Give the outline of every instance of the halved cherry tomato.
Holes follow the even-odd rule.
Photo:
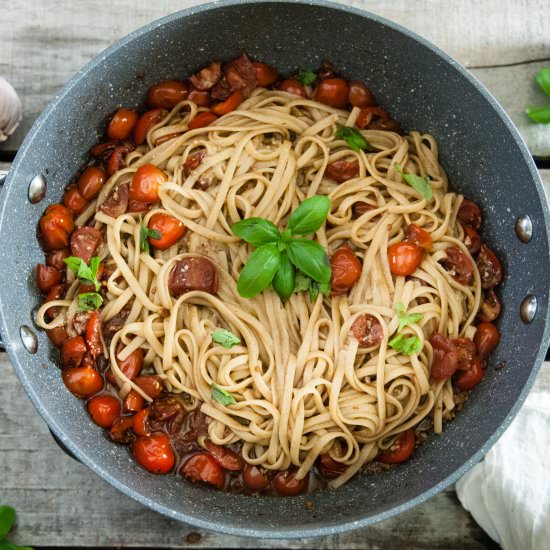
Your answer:
[[[247,487],[255,491],[262,491],[268,488],[270,483],[269,478],[266,472],[261,467],[254,465],[246,464],[244,468],[243,475],[243,480]]]
[[[217,115],[221,116],[226,114],[236,109],[240,104],[243,100],[243,95],[241,90],[236,90],[224,101],[213,106],[212,111]]]
[[[218,116],[211,112],[205,111],[197,114],[190,122],[188,128],[192,130],[205,127],[211,125],[216,119],[217,121]]]
[[[147,96],[147,104],[153,108],[158,108],[171,109],[179,103],[187,98],[189,89],[187,84],[178,80],[168,80],[159,83],[148,89]]]
[[[203,481],[222,489],[225,483],[225,473],[223,469],[215,459],[209,453],[197,453],[192,456],[186,461],[181,469],[181,474],[194,482],[197,481]]]
[[[393,464],[400,463],[408,459],[413,453],[415,445],[415,434],[414,429],[411,428],[403,432],[399,435],[388,449],[377,456],[376,460],[388,464]]]
[[[399,242],[388,247],[388,259],[391,272],[395,275],[400,276],[404,276],[411,275],[420,266],[422,259],[422,252],[420,247],[415,244],[407,242]]]
[[[69,237],[74,228],[73,218],[71,212],[64,206],[60,204],[52,204],[46,210],[39,223],[43,243],[45,250],[55,250],[67,247],[69,243]]]
[[[158,190],[159,186],[167,180],[166,174],[153,164],[145,164],[139,168],[133,176],[129,191],[129,195],[130,199],[136,200],[149,203],[157,202],[159,199]]]
[[[61,271],[65,270],[66,265],[63,260],[70,256],[70,251],[68,248],[64,248],[51,252],[46,255],[46,265],[47,265]]]
[[[134,435],[131,430],[133,423],[133,416],[121,416],[115,420],[111,428],[109,433],[111,440],[117,443],[122,444],[128,444],[134,439]]]
[[[462,202],[457,215],[457,218],[462,224],[470,226],[479,231],[482,221],[482,213],[480,207],[475,203],[465,198]]]
[[[124,140],[129,137],[138,119],[138,112],[124,108],[120,108],[113,116],[107,127],[106,134],[109,139],[114,140]]]
[[[265,87],[269,86],[273,84],[278,80],[279,76],[278,72],[273,68],[265,63],[259,62],[253,62],[252,65],[256,78],[257,84],[260,87]]]
[[[86,345],[93,359],[97,358],[101,354],[102,350],[101,339],[100,335],[101,331],[101,319],[98,311],[93,311],[88,322],[86,330]]]
[[[153,126],[157,124],[166,116],[167,112],[165,109],[160,109],[156,108],[148,111],[141,115],[134,128],[133,134],[135,145],[140,145],[145,142],[149,131]]]
[[[472,389],[483,379],[484,375],[483,363],[480,357],[475,357],[471,365],[469,370],[458,370],[454,380],[457,387],[463,391],[468,391]]]
[[[491,289],[483,292],[483,300],[480,307],[480,311],[478,313],[478,319],[483,322],[490,322],[496,320],[500,314],[502,309],[502,306],[495,292]]]
[[[373,105],[362,108],[356,120],[355,126],[360,129],[364,129],[370,125],[373,119],[377,119],[381,121],[388,122],[391,120],[389,113],[384,109],[378,106]]]
[[[85,209],[88,204],[88,202],[85,197],[83,197],[79,190],[77,186],[73,184],[68,186],[65,190],[63,198],[63,204],[74,214],[79,214]]]
[[[63,344],[61,354],[61,361],[64,368],[77,367],[81,364],[83,357],[87,350],[84,339],[80,336],[76,336],[66,340]]]
[[[478,232],[472,227],[468,225],[463,225],[464,235],[464,243],[471,255],[473,255],[478,253],[481,247],[482,241],[480,236]]]
[[[66,290],[66,285],[62,284],[57,284],[51,288],[46,297],[45,303],[55,300],[61,299],[64,294]],[[57,316],[58,312],[58,308],[54,305],[46,310],[45,314],[48,319],[52,319]]]
[[[106,160],[106,159],[114,150],[117,146],[119,142],[111,140],[110,141],[102,142],[95,144],[90,150],[91,155],[102,160]]]
[[[361,263],[355,254],[348,247],[341,247],[333,253],[330,259],[330,263],[332,271],[331,282],[331,287],[333,294],[343,294],[355,284],[361,275],[362,267]]]
[[[43,264],[37,264],[36,271],[36,283],[39,289],[44,293],[48,293],[52,288],[60,283],[62,279],[62,273],[56,269],[52,267],[47,266]]]
[[[296,496],[306,491],[308,486],[308,476],[299,480],[297,479],[294,471],[287,470],[278,472],[273,479],[272,483],[275,490],[280,494],[284,496]]]
[[[285,79],[280,83],[279,88],[282,91],[305,98],[308,95],[304,86],[299,80],[295,79]]]
[[[168,472],[173,468],[175,461],[175,457],[168,436],[162,433],[158,432],[148,437],[139,437],[133,442],[132,451],[139,464],[152,473],[159,474],[164,474]]]
[[[354,203],[352,207],[352,213],[354,218],[358,218],[367,212],[377,208],[377,206],[363,201],[359,201]]]
[[[63,380],[66,386],[72,393],[78,397],[85,398],[90,397],[102,390],[104,385],[103,379],[98,371],[88,366],[65,368],[62,373]]]
[[[323,79],[317,86],[314,92],[314,99],[319,102],[333,107],[342,109],[345,108],[348,102],[349,93],[350,89],[348,83],[343,79],[339,77]]]
[[[136,435],[143,437],[147,437],[151,435],[151,430],[149,424],[149,418],[150,408],[145,408],[137,412],[133,417],[132,428]]]
[[[159,376],[153,375],[149,375],[145,376],[139,376],[134,379],[135,384],[141,388],[147,395],[153,399],[159,397],[162,393],[164,388],[163,387],[162,380]]]
[[[210,92],[207,90],[200,90],[192,86],[189,92],[188,99],[189,101],[193,101],[195,103],[200,107],[210,107]]]
[[[208,440],[205,445],[207,449],[214,458],[221,466],[227,470],[236,471],[242,470],[244,466],[244,461],[242,457],[232,450],[223,446],[217,445]]]
[[[485,359],[489,356],[499,343],[500,337],[499,331],[495,325],[489,322],[482,322],[477,326],[477,330],[474,337],[474,341],[478,353],[481,358]]]
[[[69,338],[67,331],[64,326],[60,326],[52,329],[46,330],[46,333],[51,342],[58,348],[60,348],[65,340]]]
[[[145,401],[143,397],[134,390],[131,390],[126,396],[123,404],[123,408],[125,412],[136,412],[141,410],[145,405]]]
[[[324,176],[339,183],[341,183],[355,177],[359,174],[359,165],[358,161],[348,161],[341,159],[333,162],[327,165]]]
[[[144,357],[142,348],[138,348],[130,354],[127,358],[122,361],[117,358],[119,368],[128,379],[132,380],[138,376],[142,368]],[[106,374],[107,378],[113,385],[117,385],[116,379],[110,368]]]
[[[185,233],[185,227],[181,221],[174,217],[164,213],[155,213],[150,219],[148,225],[148,229],[159,231],[161,235],[160,239],[148,238],[151,245],[160,250],[165,250],[177,242]]]
[[[110,155],[106,163],[106,171],[108,176],[110,176],[125,166],[125,161],[126,155],[134,149],[134,145],[128,143],[116,147]]]
[[[120,408],[121,410],[120,402],[117,398],[111,395],[101,395],[92,398],[87,404],[87,408],[94,422],[95,423],[103,428],[111,428],[114,422],[120,414]]]
[[[322,453],[319,457],[318,463],[317,465],[319,472],[324,478],[331,479],[335,478],[342,474],[346,470],[347,466],[346,465],[336,461],[327,453]]]
[[[376,105],[376,100],[372,92],[365,84],[360,81],[352,80],[349,85],[349,103],[354,107],[364,108],[364,107]]]
[[[467,285],[471,284],[474,270],[474,265],[469,256],[460,248],[456,246],[450,246],[445,249],[446,257],[441,263],[453,278],[459,283],[463,285]]]
[[[405,234],[405,242],[413,243],[426,250],[431,252],[432,246],[432,239],[431,234],[414,224],[409,224],[406,229]]]
[[[146,212],[150,209],[151,205],[148,203],[140,201],[133,200],[129,200],[128,205],[127,212],[135,213],[139,213]]]
[[[106,180],[106,174],[101,168],[90,166],[83,171],[77,182],[78,188],[82,196],[86,199],[91,200],[97,196],[102,188]]]
[[[476,262],[479,271],[481,282],[481,286],[484,290],[491,289],[500,284],[502,280],[502,269],[501,262],[491,249],[486,244],[482,244]]]

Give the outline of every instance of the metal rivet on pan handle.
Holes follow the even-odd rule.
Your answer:
[[[38,203],[45,197],[47,185],[46,179],[43,175],[39,174],[32,179],[29,185],[28,192],[28,197],[30,202],[34,204]]]
[[[32,328],[26,325],[22,325],[20,328],[20,335],[23,345],[28,352],[32,354],[36,354],[38,347],[38,343],[37,338]]]
[[[529,242],[532,237],[533,229],[532,221],[529,215],[522,215],[517,218],[515,226],[515,230],[518,237],[521,241],[525,243]]]
[[[520,307],[520,315],[523,322],[528,324],[532,322],[536,314],[538,305],[536,296],[532,295],[527,295],[523,300]]]

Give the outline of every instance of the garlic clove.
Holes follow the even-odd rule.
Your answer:
[[[1,77],[0,78],[0,142],[5,141],[15,130],[21,121],[22,115],[22,109],[21,102],[15,90],[8,81]]]

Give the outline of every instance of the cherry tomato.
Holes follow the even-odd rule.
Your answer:
[[[400,276],[404,276],[411,275],[420,266],[422,259],[422,252],[420,247],[415,244],[407,242],[401,242],[391,245],[388,249],[388,259],[391,272],[395,275]]]
[[[482,241],[480,236],[478,232],[472,227],[468,225],[463,225],[464,233],[464,243],[471,255],[473,255],[478,253],[481,247]]]
[[[374,315],[368,314],[363,314],[358,316],[352,324],[351,329],[354,336],[359,342],[361,346],[366,347],[378,346],[383,341],[383,329],[379,320]]]
[[[414,429],[411,428],[399,434],[388,450],[382,452],[375,460],[388,464],[394,464],[406,461],[413,453],[415,445],[415,434]]]
[[[501,312],[502,308],[501,304],[495,292],[491,289],[483,292],[483,300],[480,309],[478,313],[478,319],[483,322],[489,322],[493,321],[497,319]]]
[[[244,466],[244,461],[242,457],[232,450],[223,446],[217,445],[207,440],[206,444],[206,448],[213,457],[221,466],[227,470],[236,471],[242,470]]]
[[[354,218],[358,218],[367,212],[377,208],[377,206],[363,201],[359,201],[354,203],[352,207],[352,213]]]
[[[140,348],[136,348],[127,358],[122,361],[117,358],[119,368],[126,377],[131,380],[135,379],[139,374],[143,366],[143,350]],[[113,385],[117,385],[116,379],[111,370],[109,369],[106,374],[107,378]]]
[[[476,357],[468,370],[463,370],[457,371],[454,380],[456,386],[463,391],[468,391],[474,388],[484,377],[484,372],[481,358]]]
[[[202,107],[210,107],[210,92],[207,90],[200,90],[192,86],[188,96],[188,100],[193,101],[197,106]]]
[[[138,119],[138,113],[132,110],[120,108],[113,116],[107,127],[106,134],[109,139],[114,140],[124,140],[129,137]]]
[[[137,436],[146,437],[151,436],[151,430],[149,424],[149,418],[150,408],[144,408],[138,412],[133,416],[132,427],[133,430]]]
[[[160,396],[163,392],[163,387],[162,380],[159,376],[153,375],[149,375],[145,376],[139,376],[134,379],[135,384],[141,388],[147,395],[153,399],[155,399]]]
[[[355,126],[360,129],[365,129],[376,119],[386,122],[390,121],[391,119],[388,112],[382,108],[378,106],[368,106],[363,108],[362,108],[356,120]]]
[[[349,85],[349,102],[353,107],[357,107],[361,108],[376,105],[376,100],[372,92],[365,84],[360,81],[352,80]]]
[[[51,252],[46,255],[46,265],[47,265],[61,271],[65,270],[66,266],[63,260],[71,255],[69,248],[64,248]]]
[[[147,95],[147,104],[153,108],[158,108],[171,109],[177,105],[180,102],[186,99],[188,95],[188,87],[184,82],[177,80],[168,80],[159,83],[149,88]]]
[[[483,322],[478,325],[474,338],[474,342],[478,353],[481,358],[485,359],[489,356],[499,343],[500,337],[499,331],[495,325],[489,322]]]
[[[81,194],[77,186],[73,184],[68,186],[65,190],[63,198],[63,205],[67,207],[73,214],[79,214],[85,209],[88,204],[88,201]]]
[[[244,467],[243,476],[243,480],[246,486],[250,489],[254,491],[262,491],[268,488],[270,483],[269,478],[264,470],[258,466],[254,465],[246,464]]]
[[[133,213],[138,213],[147,212],[150,208],[150,204],[145,202],[132,200],[128,200],[128,206],[127,211]]]
[[[211,112],[205,111],[197,114],[190,122],[188,128],[190,130],[201,128],[208,126],[217,120],[218,116]]]
[[[240,104],[243,100],[243,95],[241,90],[236,90],[224,101],[213,106],[212,111],[217,115],[221,116],[226,114],[236,109]]]
[[[39,223],[43,245],[46,250],[55,250],[67,247],[69,243],[69,237],[74,228],[73,218],[71,212],[64,206],[60,204],[52,204],[46,210]]]
[[[60,348],[65,340],[67,340],[69,336],[64,326],[60,326],[52,329],[46,330],[46,333],[51,342],[58,348]]]
[[[456,281],[463,285],[467,285],[471,284],[474,268],[473,262],[471,260],[463,251],[463,250],[456,246],[449,246],[445,251],[446,255],[446,259],[442,262],[445,268]]]
[[[339,77],[334,78],[328,78],[321,81],[316,88],[314,92],[314,99],[319,102],[333,107],[342,109],[345,108],[348,102],[349,93],[350,89],[348,83],[343,79]]]
[[[359,175],[359,165],[358,161],[337,160],[327,165],[324,176],[339,183],[341,183]]]
[[[90,200],[97,196],[102,188],[106,180],[106,174],[101,168],[90,166],[83,171],[77,182],[78,188],[81,194],[85,199]]]
[[[134,128],[133,134],[135,145],[140,145],[145,142],[149,131],[153,126],[157,124],[166,116],[167,112],[165,109],[160,109],[156,108],[148,111],[141,115]]]
[[[346,470],[347,466],[346,465],[336,461],[328,453],[324,453],[319,456],[318,464],[317,465],[319,472],[324,478],[331,479],[335,478],[342,474]]]
[[[431,252],[432,246],[432,239],[431,234],[414,224],[409,224],[406,229],[405,234],[405,242],[409,242],[415,244],[424,249]]]
[[[101,336],[100,337],[101,329],[101,319],[98,311],[93,311],[88,321],[87,325],[85,338],[87,347],[93,359],[97,358],[102,353]]]
[[[103,428],[109,429],[120,414],[120,409],[121,409],[119,400],[115,397],[110,395],[101,395],[92,398],[87,404],[87,408],[94,422],[95,423]]]
[[[118,145],[117,141],[110,140],[105,142],[98,143],[90,149],[90,154],[95,157],[104,160],[111,154]]]
[[[128,444],[134,439],[134,435],[131,430],[133,423],[133,416],[121,416],[115,420],[111,428],[109,433],[111,440],[117,443],[122,444]]]
[[[145,405],[145,401],[143,397],[134,390],[131,390],[126,396],[123,404],[123,408],[125,412],[136,412],[141,410]]]
[[[125,166],[125,161],[126,155],[134,149],[133,145],[127,143],[116,147],[110,155],[106,163],[106,171],[108,176],[110,176]]]
[[[252,65],[256,78],[257,84],[260,87],[267,87],[273,84],[278,80],[279,76],[278,72],[270,66],[264,63],[258,62],[254,62]]]
[[[491,289],[500,284],[502,280],[502,269],[501,262],[491,249],[486,244],[482,244],[476,262],[480,274],[481,286],[484,290]]]
[[[163,213],[155,213],[150,219],[148,225],[148,229],[159,231],[161,235],[160,239],[148,238],[151,245],[160,250],[166,250],[178,241],[185,234],[185,227],[181,221],[174,217]]]
[[[133,176],[129,191],[129,195],[130,199],[136,200],[149,203],[153,203],[159,200],[158,190],[159,186],[167,180],[167,175],[153,164],[145,164],[139,168]]]
[[[284,496],[296,496],[306,491],[308,487],[308,477],[298,480],[295,475],[295,472],[288,470],[278,472],[273,479],[273,487],[278,493]]]
[[[48,293],[54,286],[59,285],[62,279],[62,273],[56,269],[52,267],[47,266],[43,264],[38,264],[36,268],[36,283],[39,289],[44,293]]]
[[[168,436],[162,433],[158,432],[148,437],[138,437],[133,444],[132,451],[138,463],[151,473],[160,474],[164,474],[168,472],[173,468],[175,461],[175,457]]]
[[[64,294],[67,286],[63,284],[59,284],[52,287],[46,296],[45,303],[60,299],[62,298]],[[58,312],[58,308],[54,305],[46,310],[45,314],[48,319],[52,319],[57,316]]]
[[[66,340],[63,344],[61,354],[61,360],[63,367],[78,367],[81,363],[84,356],[87,350],[84,339],[80,336],[76,336]]]
[[[330,259],[330,263],[332,271],[331,284],[331,289],[334,294],[343,294],[355,284],[361,275],[362,267],[361,262],[349,248],[345,247],[341,247],[333,253]]]
[[[482,221],[482,214],[481,210],[478,205],[468,199],[464,199],[462,202],[457,215],[457,218],[462,224],[470,226],[479,231]]]
[[[225,484],[225,473],[223,469],[215,459],[209,453],[199,453],[193,455],[186,461],[181,469],[181,474],[194,482],[197,481],[203,481],[222,489]]]
[[[88,366],[65,368],[62,373],[63,380],[66,386],[72,393],[78,397],[85,398],[90,397],[102,390],[104,385],[103,377],[94,369]],[[63,346],[63,349],[65,347],[66,341]]]
[[[279,88],[282,91],[305,98],[307,94],[306,90],[303,84],[298,80],[294,79],[285,79],[280,83]]]

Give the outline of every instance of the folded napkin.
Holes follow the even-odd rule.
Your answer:
[[[460,479],[456,486],[459,500],[491,538],[501,545],[504,550],[550,550],[550,363],[545,363],[532,390],[520,411],[510,426],[481,462]]]

